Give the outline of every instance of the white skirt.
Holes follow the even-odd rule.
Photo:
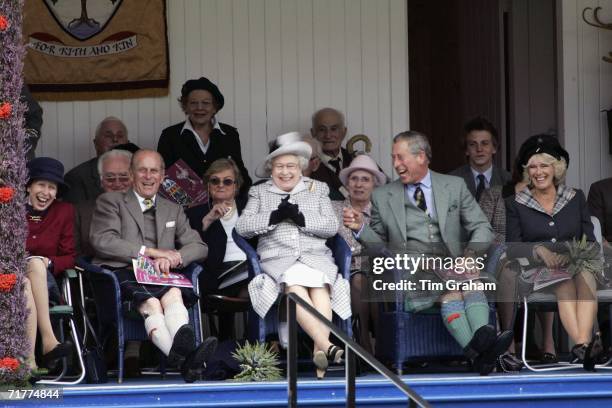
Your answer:
[[[326,274],[305,264],[298,261],[289,267],[282,275],[279,283],[289,286],[294,286],[313,287],[317,288],[332,284]]]

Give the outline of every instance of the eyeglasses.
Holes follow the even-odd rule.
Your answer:
[[[286,169],[291,171],[299,169],[298,168],[298,164],[296,163],[289,163],[287,164],[277,164],[273,165],[273,168],[278,171],[280,171],[286,168]]]
[[[229,186],[228,187],[233,185],[237,182],[236,181],[230,178],[228,178],[221,180],[220,179],[216,177],[213,177],[209,179],[209,183],[215,186],[222,184],[225,186]]]
[[[104,174],[102,178],[104,182],[111,183],[119,182],[122,183],[127,183],[130,181],[130,177],[127,175],[117,175],[119,176],[112,174]]]

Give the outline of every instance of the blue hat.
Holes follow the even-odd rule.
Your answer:
[[[54,158],[46,157],[37,157],[27,163],[27,168],[29,172],[28,185],[37,180],[45,180],[57,183],[59,187],[65,190],[71,187],[64,181],[64,167],[62,163]]]

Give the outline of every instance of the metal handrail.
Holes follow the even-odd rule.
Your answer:
[[[288,293],[287,298],[287,319],[289,327],[289,339],[287,352],[288,396],[288,407],[297,407],[297,330],[296,305],[299,304],[303,309],[329,328],[331,332],[344,343],[346,350],[345,366],[346,380],[346,407],[355,407],[355,387],[356,367],[355,354],[360,357],[382,375],[398,387],[408,398],[408,407],[431,407],[428,403],[417,393],[401,380],[401,378],[388,369],[373,356],[369,353],[309,304],[294,293]]]

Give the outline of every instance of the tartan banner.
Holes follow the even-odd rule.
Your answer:
[[[24,6],[23,38],[28,48],[24,69],[25,80],[36,97],[41,100],[85,100],[109,98],[123,98],[167,95],[169,78],[168,48],[165,12],[165,0],[28,0]]]

